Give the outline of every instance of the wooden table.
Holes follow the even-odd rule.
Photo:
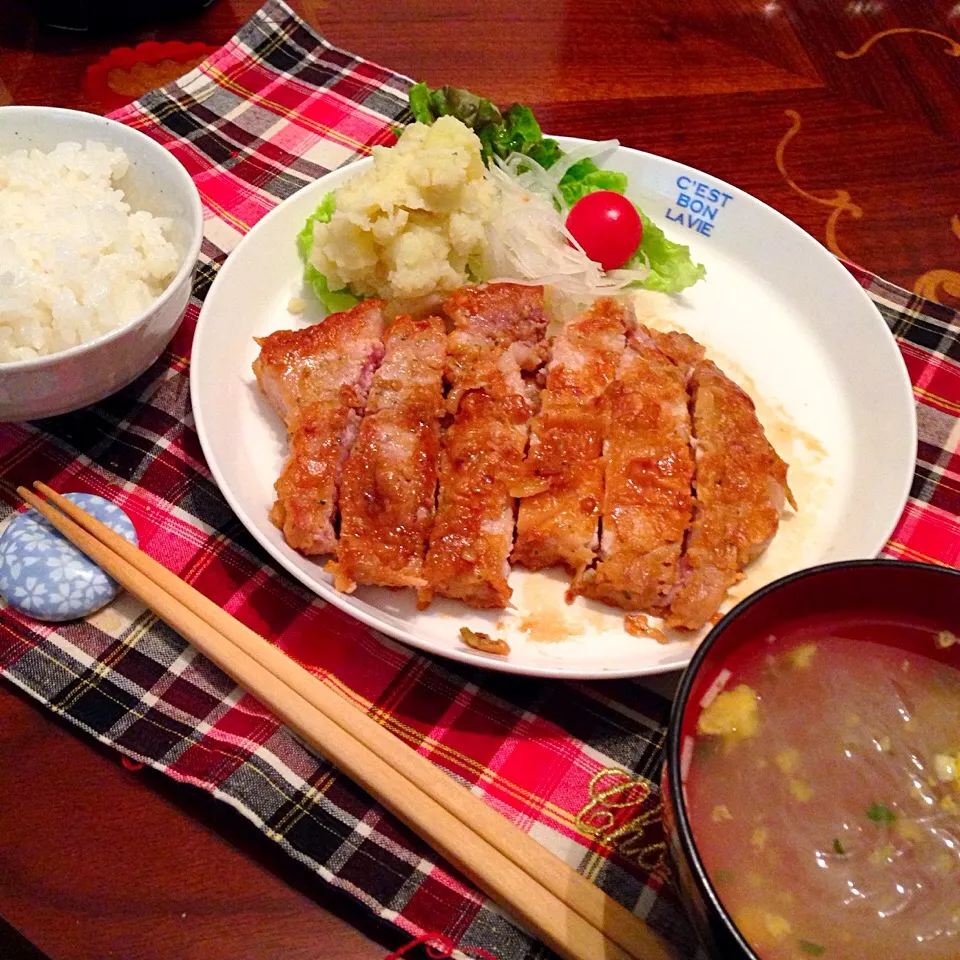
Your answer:
[[[299,0],[298,11],[332,42],[429,83],[463,85],[502,102],[527,101],[548,131],[590,137],[617,136],[623,142],[707,170],[775,206],[836,252],[891,280],[943,302],[960,304],[960,5],[948,0],[668,0],[522,0],[393,0]],[[120,958],[337,960],[381,957],[406,939],[301,870],[225,805],[149,773],[127,771],[116,756],[75,733],[6,685],[0,689],[0,915],[53,960]],[[82,88],[86,69],[113,48],[150,39],[224,43],[257,6],[257,0],[220,0],[200,16],[149,27],[127,27],[111,36],[43,32],[21,0],[0,0],[0,102],[53,104],[102,111],[103,99]],[[114,87],[135,92],[159,82],[158,71],[113,76]],[[0,956],[27,956],[26,951],[0,929]],[[167,63],[168,77],[184,68]]]

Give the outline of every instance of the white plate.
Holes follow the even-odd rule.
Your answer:
[[[804,231],[771,208],[734,187],[678,163],[622,147],[606,165],[629,174],[630,194],[675,240],[689,243],[694,258],[707,266],[707,279],[676,299],[646,293],[638,298],[638,310],[653,326],[683,328],[706,345],[712,358],[753,395],[771,440],[791,466],[790,479],[800,511],[784,519],[775,541],[733,592],[735,601],[780,575],[822,562],[876,556],[892,531],[905,503],[914,471],[916,424],[911,388],[899,350],[875,306],[839,262]],[[367,624],[424,651],[501,671],[564,678],[624,677],[666,672],[689,662],[696,639],[664,644],[626,634],[621,613],[580,598],[570,607],[562,601],[567,578],[558,572],[512,572],[516,610],[478,613],[452,601],[436,600],[427,612],[416,611],[412,593],[362,587],[349,597],[335,592],[322,564],[291,551],[267,517],[287,448],[284,429],[257,389],[250,365],[258,352],[252,337],[319,321],[321,310],[293,317],[286,308],[291,297],[303,294],[294,236],[324,195],[367,166],[366,159],[325,177],[288,199],[257,224],[225,262],[209,292],[200,315],[192,355],[191,386],[194,416],[205,456],[224,496],[245,526],[277,562],[317,594]],[[506,659],[479,654],[462,645],[458,630],[462,625],[507,638],[512,651]],[[566,149],[585,141],[559,138]]]

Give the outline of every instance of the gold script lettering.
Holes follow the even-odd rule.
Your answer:
[[[612,847],[648,874],[664,877],[666,873],[665,853],[666,847],[663,841],[658,798],[653,797],[650,782],[642,777],[634,777],[620,768],[607,768],[594,775],[589,784],[589,799],[575,819],[575,828],[586,836]]]

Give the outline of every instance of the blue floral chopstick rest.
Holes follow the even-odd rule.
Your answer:
[[[14,518],[0,536],[0,592],[10,606],[33,618],[48,621],[65,621],[87,616],[110,602],[119,592],[119,585],[60,534],[43,516],[31,509]],[[134,525],[126,513],[110,501],[95,495],[83,493],[67,493],[67,498],[135,545],[139,543]]]

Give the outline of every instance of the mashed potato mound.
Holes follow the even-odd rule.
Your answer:
[[[411,299],[457,288],[475,277],[469,271],[479,264],[485,245],[486,226],[492,218],[495,187],[485,179],[478,137],[459,120],[445,115],[430,126],[418,123],[407,127],[394,148],[374,147],[372,168],[348,181],[335,192],[336,210],[329,222],[315,224],[311,262],[326,278],[331,291],[348,287],[357,296],[376,296],[388,299]]]

